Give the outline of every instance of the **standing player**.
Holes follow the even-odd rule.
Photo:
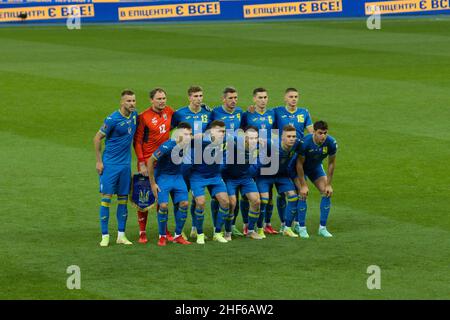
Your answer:
[[[181,108],[176,111],[173,115],[172,120],[172,127],[176,128],[180,122],[186,122],[190,124],[194,135],[200,133],[204,133],[208,124],[211,122],[211,111],[203,103],[203,89],[199,86],[190,86],[187,92],[188,93],[189,105]]]
[[[170,129],[173,111],[169,106],[166,106],[166,93],[164,89],[160,88],[154,88],[149,95],[151,103],[150,107],[139,115],[138,121],[138,125],[134,139],[134,146],[138,162],[138,169],[139,173],[145,176],[148,176],[147,165],[147,161],[160,145],[169,139]],[[148,241],[146,235],[146,228],[148,211],[142,211],[138,210],[138,219],[140,231],[139,240],[140,243],[145,243]],[[171,239],[171,234],[167,234],[170,241]]]
[[[307,108],[298,108],[297,105],[299,98],[298,90],[294,88],[286,88],[284,97],[285,105],[274,108],[275,116],[275,128],[282,129],[286,125],[290,125],[295,127],[297,131],[297,138],[302,140],[306,129],[309,133],[313,133],[313,126],[311,117]],[[285,210],[286,206],[286,198],[282,195],[277,195],[277,208],[279,212]],[[298,225],[296,221],[295,222],[294,232],[299,233]]]
[[[254,110],[244,112],[242,118],[241,127],[244,128],[248,126],[255,126],[259,131],[259,137],[265,140],[271,140],[271,130],[274,126],[275,113],[272,109],[267,109],[268,99],[268,94],[266,89],[262,88],[255,88],[253,91]]]
[[[298,90],[294,88],[286,88],[284,98],[285,106],[281,106],[274,108],[275,116],[275,128],[282,129],[286,125],[290,125],[296,128],[297,134],[297,139],[302,139],[304,136],[304,132],[306,129],[309,133],[313,133],[313,126],[310,114],[307,108],[298,108],[297,105],[299,97]]]
[[[193,163],[189,178],[190,184],[195,201],[196,206],[195,213],[196,217],[195,221],[197,230],[197,244],[205,244],[205,239],[203,229],[205,202],[205,187],[209,190],[211,197],[215,197],[219,203],[219,208],[217,217],[215,223],[215,230],[213,240],[224,243],[228,242],[221,233],[223,221],[229,216],[229,201],[225,184],[221,176],[220,171],[224,158],[225,144],[223,140],[225,135],[225,123],[219,120],[215,120],[210,123],[210,128],[203,138],[195,138],[193,151],[191,155]]]
[[[156,150],[149,160],[147,165],[151,187],[156,200],[159,205],[157,216],[158,220],[159,237],[158,246],[165,246],[167,239],[167,230],[168,210],[169,194],[173,192],[173,200],[175,211],[176,227],[175,236],[173,242],[186,245],[191,243],[183,238],[181,234],[187,217],[188,201],[188,191],[182,175],[182,161],[185,154],[190,151],[189,146],[191,142],[192,128],[188,123],[181,122],[178,127],[172,139],[165,142]],[[178,160],[182,160],[178,163],[177,163]]]
[[[233,87],[226,87],[223,91],[222,101],[224,101],[222,105],[215,108],[212,113],[212,120],[219,120],[224,122],[227,134],[226,139],[233,141],[237,131],[241,126],[241,121],[243,110],[237,106],[238,95],[237,90]],[[235,226],[235,222],[239,211],[239,206],[236,205],[235,211],[230,213],[230,217],[232,225],[232,234],[236,236],[244,236]],[[219,208],[217,201],[214,199],[211,200],[211,211],[214,222],[216,219]],[[242,208],[243,218],[244,222],[248,220],[248,199]],[[226,221],[227,225],[230,221],[228,218]]]
[[[335,139],[328,135],[328,124],[324,121],[318,121],[314,123],[314,133],[308,135],[302,140],[297,149],[298,156],[296,164],[296,169],[298,177],[294,180],[296,184],[300,198],[299,205],[299,214],[300,236],[307,239],[309,236],[306,229],[305,223],[307,206],[306,201],[309,191],[305,176],[312,181],[322,196],[320,204],[320,224],[318,232],[319,236],[328,237],[332,237],[332,234],[328,232],[326,226],[331,204],[331,198],[333,191],[331,184],[334,172],[336,161],[337,143]],[[326,158],[328,158],[328,174],[325,173],[322,162]]]
[[[256,126],[259,130],[259,137],[265,141],[270,141],[275,118],[274,111],[267,109],[268,97],[268,93],[266,89],[261,87],[253,89],[253,100],[254,104],[251,109],[243,114],[241,127],[245,127],[248,125]],[[271,227],[271,218],[273,210],[272,197],[272,187],[270,187],[269,201],[266,205],[265,216],[260,215],[260,219],[265,219],[264,232],[270,234],[277,234],[278,232]],[[244,224],[244,234],[246,234],[247,228]],[[280,216],[281,221],[283,222],[282,216]]]
[[[292,164],[295,159],[297,146],[300,142],[296,138],[296,129],[292,126],[286,125],[283,129],[279,145],[274,147],[268,146],[268,150],[270,150],[270,157],[271,161],[278,161],[278,171],[274,174],[264,175],[263,170],[265,168],[261,168],[261,172],[257,178],[256,181],[261,198],[261,214],[266,210],[266,205],[269,199],[269,191],[273,184],[276,186],[278,194],[284,194],[287,196],[288,202],[283,219],[285,223],[282,234],[292,237],[298,237],[298,235],[293,232],[290,226],[297,213],[297,208],[298,196],[296,192],[294,184],[291,179],[292,175]],[[258,233],[264,238],[265,236],[262,227],[262,220],[258,220]],[[275,141],[271,143],[277,143]]]
[[[253,239],[263,239],[254,229],[256,223],[259,217],[260,211],[260,196],[255,182],[253,178],[255,174],[253,168],[257,166],[258,148],[258,129],[253,126],[248,126],[245,130],[244,137],[239,136],[235,138],[232,144],[227,144],[227,154],[226,163],[222,172],[222,176],[226,184],[227,189],[230,202],[230,212],[234,212],[236,206],[238,189],[240,189],[241,195],[246,197],[249,201],[249,206],[247,236]],[[231,242],[231,223],[226,220],[225,233],[225,239]]]
[[[127,208],[127,200],[130,189],[131,171],[131,146],[136,128],[137,114],[135,110],[136,104],[136,100],[134,92],[130,90],[124,90],[121,94],[120,110],[116,111],[106,118],[103,125],[94,137],[94,142],[96,157],[96,169],[99,175],[101,196],[100,217],[102,236],[100,246],[109,246],[109,241],[108,224],[110,207],[112,195],[117,194],[118,200],[117,214],[118,226],[118,232],[117,243],[120,244],[132,245],[125,235],[126,222],[128,213]],[[105,148],[102,156],[101,150],[102,144],[101,142],[105,137]]]
[[[211,111],[203,103],[203,89],[199,86],[190,86],[187,92],[188,93],[189,105],[178,109],[174,114],[172,118],[172,126],[173,128],[177,127],[180,122],[185,122],[190,124],[193,129],[193,133],[195,137],[200,137],[205,131],[208,125],[211,121]],[[192,219],[192,225],[190,237],[196,237],[197,233],[195,225],[195,202],[192,200],[190,211]],[[189,189],[190,188],[188,179],[185,179]]]

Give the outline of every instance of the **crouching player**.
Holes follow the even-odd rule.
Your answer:
[[[306,200],[309,191],[305,176],[312,181],[322,195],[320,206],[320,224],[318,232],[318,236],[329,237],[333,235],[327,231],[326,225],[331,205],[331,198],[333,191],[331,184],[335,167],[337,147],[337,143],[335,139],[328,135],[328,124],[324,121],[318,121],[314,123],[314,133],[306,136],[297,147],[298,158],[296,164],[296,169],[298,177],[294,180],[298,189],[300,198],[299,202],[298,219],[300,227],[300,236],[307,239],[309,236],[306,230],[305,222],[307,205]],[[328,174],[325,173],[322,162],[328,156]]]
[[[173,242],[186,245],[191,243],[183,238],[181,234],[187,217],[188,199],[188,194],[187,187],[184,181],[181,169],[184,155],[189,152],[192,135],[192,127],[187,123],[182,122],[178,126],[172,139],[165,142],[155,151],[149,160],[147,166],[152,191],[159,205],[159,209],[157,215],[159,234],[158,246],[165,246],[167,241],[167,231],[168,209],[169,195],[172,191],[174,206],[176,210],[175,214],[176,224],[175,236]]]
[[[270,151],[270,160],[278,162],[278,171],[267,174],[263,173],[266,168],[262,167],[259,175],[256,180],[261,199],[261,215],[258,221],[258,233],[265,239],[263,227],[263,219],[267,205],[269,201],[269,192],[272,185],[275,184],[278,194],[283,194],[287,196],[288,203],[284,215],[285,226],[282,230],[282,234],[291,237],[299,237],[291,230],[291,225],[294,218],[297,214],[298,197],[294,183],[291,179],[292,175],[291,171],[292,165],[296,155],[297,146],[300,141],[296,139],[296,128],[290,125],[285,125],[282,130],[281,141],[278,146],[267,146],[267,151]]]
[[[224,151],[227,145],[224,143],[225,129],[225,123],[219,120],[215,120],[211,122],[209,130],[204,134],[203,138],[195,138],[193,151],[190,158],[193,159],[193,163],[189,178],[191,189],[196,202],[195,213],[195,221],[197,232],[197,244],[204,244],[205,236],[203,232],[205,201],[205,187],[209,190],[211,197],[215,197],[219,203],[219,209],[215,223],[215,230],[213,240],[223,243],[229,242],[223,236],[221,232],[222,226],[225,220],[232,218],[229,214],[229,200],[226,187],[220,173],[224,158]]]
[[[230,203],[230,208],[231,216],[225,222],[225,239],[231,242],[232,228],[232,224],[234,216],[234,210],[237,204],[237,190],[240,189],[242,196],[246,196],[249,201],[249,207],[247,231],[247,236],[253,239],[259,240],[263,238],[258,233],[254,231],[255,226],[260,214],[260,198],[256,184],[253,178],[257,164],[258,150],[258,129],[253,126],[247,126],[244,137],[239,136],[235,138],[233,144],[227,143],[227,153],[226,164],[222,172],[222,176],[226,184]]]

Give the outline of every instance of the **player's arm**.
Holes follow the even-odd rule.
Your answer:
[[[336,162],[336,154],[332,155],[331,154],[328,158],[327,180],[327,184],[325,188],[325,193],[327,197],[329,197],[333,194],[333,190],[331,184],[335,168]]]
[[[177,111],[175,112],[174,112],[171,119],[170,130],[170,135],[174,134],[173,133],[173,130],[178,126],[180,122],[179,117],[179,112]]]
[[[143,139],[145,127],[144,118],[141,114],[138,118],[138,124],[134,138],[134,147],[138,162],[139,173],[145,176],[148,176],[148,173],[145,161],[143,149]]]
[[[147,164],[147,167],[148,175],[151,187],[153,193],[155,198],[155,202],[157,202],[157,199],[158,193],[160,190],[159,186],[156,183],[154,172],[155,163],[157,160],[157,158],[153,155],[152,155],[149,160]]]
[[[313,123],[309,112],[307,109],[307,112],[305,122],[306,128],[309,134],[312,134],[314,132]]]
[[[247,125],[247,116],[248,112],[243,112],[242,114],[240,126],[241,129],[245,130],[245,129]]]
[[[103,171],[104,167],[102,160],[102,141],[105,137],[106,136],[103,132],[99,131],[98,131],[94,137],[94,139],[93,139],[96,157],[96,169],[99,175],[101,175]]]
[[[305,157],[299,154],[296,161],[296,168],[297,176],[294,180],[294,182],[298,190],[299,195],[304,201],[308,195],[309,189],[305,179],[305,176],[303,166],[305,161]]]

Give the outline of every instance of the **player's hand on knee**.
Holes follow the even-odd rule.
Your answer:
[[[305,186],[301,186],[299,190],[299,195],[300,199],[305,200],[306,200],[307,197],[309,192],[309,189],[307,185],[303,185]]]
[[[148,170],[146,165],[144,164],[146,163],[140,163],[139,166],[139,172],[141,175],[148,176]]]
[[[324,193],[326,197],[331,197],[333,193],[333,189],[331,185],[327,185],[325,188],[325,189]]]
[[[158,185],[156,183],[152,185],[151,186],[151,187],[153,194],[155,198],[155,202],[157,202],[158,192],[160,192],[161,191]]]
[[[97,162],[96,165],[96,169],[98,174],[101,175],[104,169],[104,166],[102,162]]]

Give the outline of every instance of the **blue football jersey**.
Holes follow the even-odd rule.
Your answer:
[[[176,146],[176,142],[173,140],[168,140],[158,147],[158,149],[153,153],[153,157],[157,160],[155,171],[155,176],[159,176],[160,174],[177,175],[181,175],[182,173],[184,159],[187,157],[184,155],[185,149],[178,149],[178,155],[180,163],[174,163],[172,156],[172,151]]]
[[[104,164],[121,165],[131,164],[131,147],[136,129],[138,115],[136,111],[132,112],[129,117],[123,116],[119,110],[105,118],[104,123],[100,130],[105,136],[105,148],[102,157]]]
[[[190,124],[193,130],[193,134],[205,132],[207,126],[211,120],[211,111],[203,107],[201,108],[199,112],[195,113],[187,106],[182,108],[181,108],[174,113],[172,117],[171,127],[174,128],[178,126],[180,122],[186,122]]]
[[[282,147],[281,140],[277,140],[280,142],[276,145],[272,142],[268,142],[267,147],[267,155],[262,152],[262,158],[270,157],[271,161],[271,164],[264,165],[264,167],[270,167],[273,163],[274,161],[278,161],[278,168],[277,172],[274,176],[283,177],[293,177],[295,174],[295,162],[298,150],[301,140],[297,139],[296,143],[292,147],[288,149],[283,149]],[[264,161],[267,162],[267,160]]]
[[[285,106],[280,106],[275,108],[274,107],[275,119],[275,125],[274,127],[280,130],[280,136],[282,130],[285,125],[291,125],[296,128],[297,136],[300,139],[304,137],[304,132],[307,127],[313,124],[308,110],[303,108],[297,108],[295,112],[289,112]]]
[[[248,112],[243,113],[241,126],[244,130],[248,126],[254,126],[258,128],[260,137],[263,137],[263,134],[261,130],[266,130],[266,139],[271,140],[271,130],[274,125],[275,117],[274,110],[265,110],[264,114],[256,111],[253,113]]]
[[[220,120],[225,122],[225,126],[226,130],[231,130],[235,131],[241,127],[241,120],[243,112],[243,111],[240,107],[236,107],[233,112],[234,113],[230,113],[225,110],[223,106],[219,106],[215,108],[214,108],[212,112],[212,120]],[[227,132],[227,136],[231,136],[232,135]],[[234,134],[233,132],[233,136],[234,138]]]
[[[192,165],[190,171],[191,176],[201,177],[206,178],[215,176],[220,173],[222,164],[224,163],[225,155],[226,143],[215,144],[211,142],[211,138],[209,136],[205,135],[202,140],[201,148],[196,148],[196,141],[193,141],[190,156]]]
[[[333,137],[328,135],[324,142],[320,145],[316,144],[313,139],[313,134],[308,134],[310,135],[305,136],[297,147],[297,153],[304,157],[305,157],[304,168],[313,168],[322,164],[322,162],[326,157],[335,155],[337,151],[338,146],[336,141]]]
[[[245,137],[242,136],[234,138],[234,143],[228,143],[227,146],[225,162],[224,166],[222,168],[222,177],[225,179],[252,178],[255,174],[255,169],[257,165],[258,151],[258,147],[251,150],[245,148]],[[231,148],[233,150],[231,153]]]

